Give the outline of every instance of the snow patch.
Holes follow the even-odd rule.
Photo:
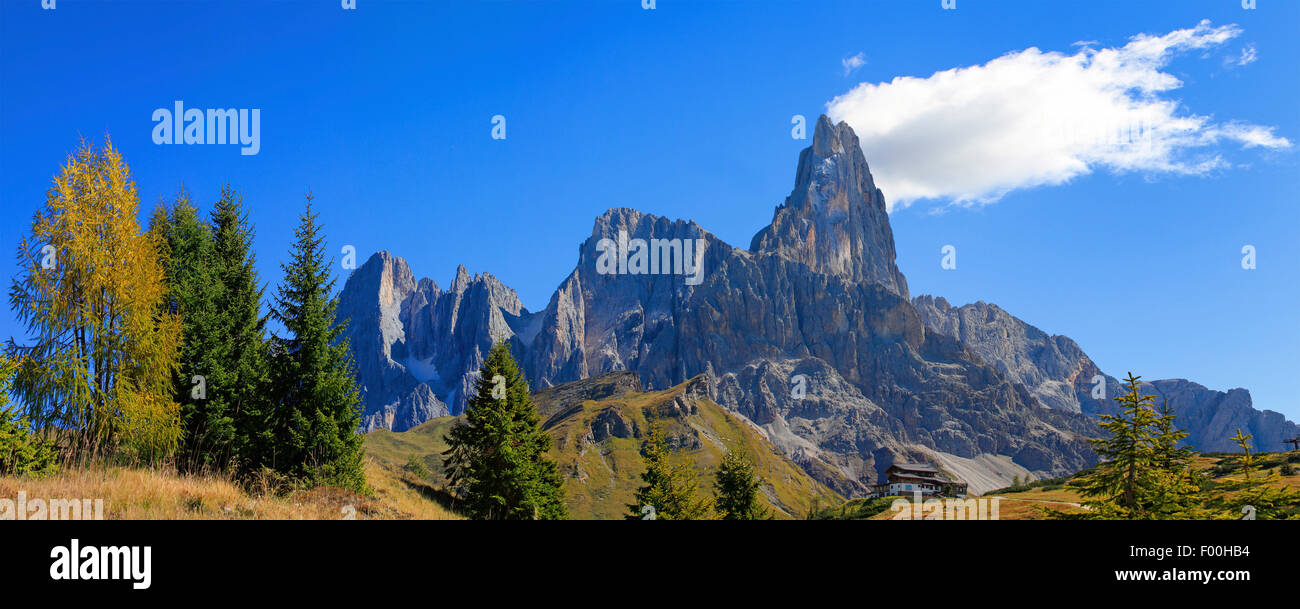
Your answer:
[[[433,363],[433,358],[419,358],[409,357],[400,362],[405,367],[407,371],[419,381],[425,383],[435,386],[441,383],[440,376],[436,367]]]
[[[541,330],[545,315],[544,311],[540,311],[528,317],[521,329],[515,332],[525,346],[530,346]]]

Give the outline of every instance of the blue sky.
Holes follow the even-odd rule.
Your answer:
[[[1300,418],[1299,211],[1300,174],[1295,143],[1300,137],[1300,3],[1259,0],[1256,10],[1243,10],[1237,0],[1158,2],[1063,2],[959,0],[956,10],[942,10],[939,0],[872,2],[660,2],[644,11],[639,1],[478,3],[358,1],[357,11],[344,11],[334,0],[231,2],[85,2],[58,0],[54,10],[42,10],[39,0],[8,1],[0,9],[0,243],[15,245],[60,165],[83,136],[99,141],[110,133],[134,170],[144,212],[183,184],[206,205],[228,179],[243,193],[258,232],[257,249],[263,279],[274,285],[308,186],[313,189],[333,253],[353,244],[362,259],[383,248],[408,259],[415,273],[447,286],[458,264],[502,278],[536,311],[573,266],[594,217],[616,205],[697,222],[733,245],[745,247],[791,189],[800,140],[791,139],[791,115],[816,116],[865,82],[867,92],[946,98],[935,72],[985,64],[1006,55],[1038,61],[1028,48],[1061,55],[1122,48],[1140,33],[1160,37],[1208,21],[1213,28],[1236,26],[1228,40],[1181,50],[1153,69],[1178,80],[1176,88],[1123,94],[1118,101],[1171,102],[1173,118],[1201,117],[1197,143],[1153,162],[1087,157],[1084,170],[1055,174],[1036,150],[1025,163],[1000,156],[1024,136],[1014,119],[992,115],[976,127],[958,113],[885,116],[880,96],[840,110],[858,128],[890,121],[898,128],[863,145],[889,199],[888,174],[905,194],[932,192],[891,211],[901,266],[914,294],[940,294],[954,303],[991,301],[1047,332],[1072,336],[1109,374],[1188,378],[1217,389],[1250,388],[1257,406]],[[152,112],[179,100],[194,108],[259,108],[262,149],[243,157],[236,146],[162,146],[152,143]],[[997,71],[962,80],[986,101],[999,99]],[[957,246],[958,269],[940,269],[940,247]],[[0,313],[0,336],[22,335],[9,312]],[[1240,268],[1245,243],[1257,247],[1257,269]],[[491,139],[491,118],[507,117],[507,139]],[[913,76],[919,92],[882,85]],[[1217,166],[1198,173],[1187,168],[1212,157]],[[862,64],[849,71],[844,61],[861,53]],[[1011,181],[990,186],[988,175]]]

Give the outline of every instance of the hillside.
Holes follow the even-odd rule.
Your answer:
[[[223,477],[186,475],[163,469],[94,468],[65,470],[43,479],[0,477],[0,498],[15,500],[21,490],[29,500],[81,498],[102,499],[104,520],[182,520],[205,519],[243,520],[248,519],[284,520],[457,519],[461,518],[432,499],[434,488],[411,477],[408,473],[369,458],[365,465],[365,474],[374,494],[368,497],[333,488],[324,488],[296,491],[281,495],[263,492],[251,492]]]
[[[616,372],[539,391],[534,395],[546,429],[555,441],[552,454],[565,478],[565,491],[573,519],[622,519],[644,472],[639,445],[652,416],[663,420],[670,444],[694,464],[700,475],[701,493],[711,493],[711,476],[728,446],[744,445],[764,481],[763,496],[779,518],[801,517],[813,504],[836,505],[843,500],[780,453],[757,428],[713,402],[704,391],[704,380],[698,378],[665,390],[642,392],[635,372]],[[446,482],[440,454],[446,448],[444,436],[457,419],[443,416],[401,433],[379,429],[367,435],[367,454],[389,467],[400,468],[417,461],[410,469],[425,469],[438,486]]]
[[[1083,497],[1069,484],[1083,472],[1070,477],[1036,481],[1025,485],[1000,489],[982,496],[986,498],[999,497],[999,520],[1041,520],[1053,518],[1043,508],[1068,513],[1082,511]],[[891,520],[899,513],[890,509],[890,505],[896,498],[891,497],[876,500],[858,499],[821,511],[821,519],[856,519]],[[1219,485],[1240,474],[1239,455],[1224,453],[1199,454],[1193,460],[1193,468],[1207,477],[1211,485]],[[1300,491],[1300,451],[1257,454],[1260,474],[1283,473],[1284,465],[1289,463],[1292,473],[1281,477],[1281,484]],[[1293,512],[1300,515],[1300,504]]]

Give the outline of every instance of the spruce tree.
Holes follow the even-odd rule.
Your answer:
[[[655,520],[687,520],[706,519],[711,516],[712,506],[707,498],[697,498],[698,480],[694,467],[688,462],[673,464],[662,421],[652,420],[641,450],[646,469],[641,475],[644,485],[635,492],[635,503],[628,505],[628,519],[645,519],[650,512]]]
[[[17,367],[16,363],[0,355],[0,476],[21,476],[40,477],[55,472],[55,455],[53,443],[46,439],[41,432],[32,428],[27,419],[19,414],[17,409],[9,405],[9,388]]]
[[[271,316],[285,327],[286,336],[276,338],[277,348],[272,355],[272,395],[275,406],[267,422],[272,440],[268,460],[271,468],[314,485],[336,486],[362,492],[367,490],[361,463],[363,439],[359,433],[360,401],[346,339],[342,335],[345,325],[336,320],[337,298],[331,296],[335,283],[323,250],[325,240],[312,207],[312,194],[308,191],[306,209],[297,228],[289,262],[281,265],[284,277],[275,297]]]
[[[152,216],[150,230],[156,237],[165,268],[167,290],[162,307],[165,312],[180,317],[182,321],[182,337],[178,367],[173,377],[174,400],[181,405],[181,418],[184,430],[177,456],[177,466],[187,470],[209,468],[224,469],[235,435],[234,422],[230,415],[226,398],[225,347],[218,334],[218,295],[221,289],[213,274],[213,241],[210,229],[191,202],[188,192],[182,189],[170,207],[165,209],[161,203]]]
[[[723,520],[752,520],[767,519],[770,515],[767,509],[762,506],[759,494],[762,484],[754,472],[753,464],[743,446],[739,444],[727,451],[715,475],[715,504],[717,510]]]
[[[224,357],[223,375],[219,380],[219,397],[225,400],[226,412],[234,419],[235,436],[232,448],[239,461],[239,469],[246,473],[267,464],[273,439],[267,424],[273,405],[267,398],[269,383],[269,355],[265,338],[265,318],[260,310],[263,292],[255,266],[253,247],[254,232],[243,206],[242,198],[227,183],[211,213],[212,251],[211,275],[218,286],[214,307],[217,317],[216,329]]]
[[[506,341],[497,341],[480,368],[474,395],[468,401],[463,421],[452,428],[447,438],[449,447],[444,453],[444,461],[452,486],[461,500],[464,512],[472,518],[497,520],[564,519],[568,516],[563,494],[562,480],[555,462],[545,456],[552,446],[551,437],[541,430],[538,412],[530,396],[527,382],[512,355]]]

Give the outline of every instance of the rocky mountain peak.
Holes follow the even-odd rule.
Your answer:
[[[853,151],[858,148],[858,142],[855,132],[845,123],[834,125],[826,115],[820,115],[814,130],[814,135],[811,147],[814,155],[820,158],[827,158]]]
[[[465,266],[462,264],[457,266],[456,274],[449,291],[457,293],[462,292],[470,285],[471,278]]]
[[[440,293],[441,291],[436,282],[429,278],[421,278],[417,283],[417,291],[425,293]]]
[[[665,217],[643,213],[637,210],[628,208],[611,208],[595,219],[589,244],[603,238],[616,239],[620,232],[625,232],[632,238],[703,238],[707,232],[692,220],[671,220]],[[584,255],[592,253],[584,251]]]
[[[363,398],[363,429],[388,428],[399,432],[436,416],[458,413],[463,409],[478,369],[494,340],[511,339],[519,328],[530,328],[532,317],[524,308],[515,291],[487,272],[472,276],[462,264],[458,266],[450,290],[444,292],[429,278],[416,280],[405,260],[385,251],[377,252],[349,276],[340,294],[339,317],[348,320],[347,330]]]
[[[352,273],[347,281],[357,281],[357,289],[378,294],[378,303],[381,309],[390,308],[397,304],[411,292],[416,289],[415,279],[409,267],[403,258],[392,256],[388,251],[378,251]]]
[[[896,253],[883,193],[876,187],[856,135],[847,123],[832,124],[823,114],[816,123],[812,144],[800,153],[794,188],[784,203],[776,209],[772,223],[754,236],[750,248],[754,253],[775,255],[806,264],[812,271],[838,276],[854,282],[877,282],[899,296],[908,297],[906,280],[895,265]]]
[[[349,276],[339,297],[338,318],[348,320],[346,331],[353,354],[363,400],[363,430],[381,427],[402,430],[434,417],[446,415],[448,411],[428,387],[422,384],[400,362],[406,349],[407,329],[403,319],[403,311],[413,299],[436,293],[437,287],[423,280],[418,285],[406,261],[383,250],[373,255]]]
[[[416,290],[416,281],[406,261],[385,251],[379,251],[374,254],[350,275],[340,296],[340,313],[351,319],[353,325],[363,325],[377,332],[366,336],[366,340],[377,340],[376,348],[386,354],[393,343],[402,339],[402,331],[398,316],[401,302]]]

